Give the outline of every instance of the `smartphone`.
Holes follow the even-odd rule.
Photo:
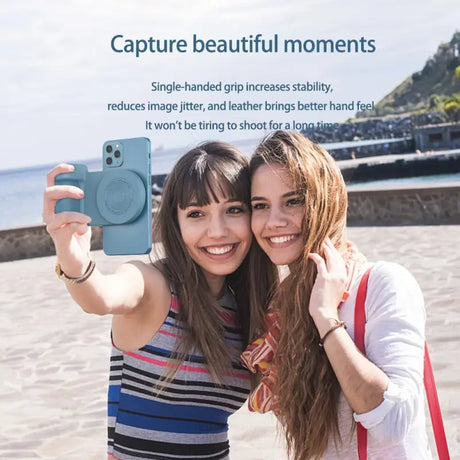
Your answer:
[[[74,185],[82,189],[86,195],[81,200],[65,199],[57,201],[55,212],[70,211],[81,212],[90,216],[92,226],[103,226],[103,250],[108,255],[144,254],[150,252],[152,245],[152,202],[150,152],[150,141],[146,138],[133,138],[108,141],[103,144],[103,171],[89,172],[85,164],[74,164],[75,172],[62,174],[55,177],[55,185]]]
[[[150,139],[143,137],[135,138],[106,141],[103,146],[103,172],[126,170],[136,173],[143,182],[146,193],[144,207],[136,219],[122,225],[115,225],[103,226],[103,251],[108,255],[139,254],[145,254],[150,252],[152,247],[152,200],[151,177],[151,153]],[[130,197],[124,196],[117,184],[113,184],[115,192],[119,194],[120,204]]]

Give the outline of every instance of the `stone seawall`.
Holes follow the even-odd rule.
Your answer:
[[[394,188],[368,188],[364,186],[348,191],[349,201],[348,226],[387,226],[410,225],[460,225],[460,184],[453,183],[433,186],[417,186]],[[29,258],[46,256],[54,254],[54,247],[51,239],[46,232],[44,225],[0,230],[0,262]],[[101,228],[93,227],[92,249],[102,249],[102,233]]]
[[[414,225],[460,225],[460,183],[455,183],[428,186],[428,185],[393,188],[366,188],[365,185],[348,192],[349,199],[348,220],[348,226],[391,226]]]
[[[44,225],[34,225],[36,226],[12,228],[12,229],[0,230],[0,262],[39,257],[47,256],[55,254],[54,244],[48,234]],[[102,249],[102,227],[93,227],[91,245],[92,249]]]
[[[338,163],[346,183],[361,183],[378,180],[388,179],[447,174],[452,174],[460,172],[460,150],[451,150],[453,151],[438,152],[428,155],[413,154],[397,155],[390,155],[366,159],[342,161]]]

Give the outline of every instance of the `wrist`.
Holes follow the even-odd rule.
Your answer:
[[[341,328],[347,329],[345,322],[337,320],[335,320],[333,325],[322,335],[320,335],[320,339],[319,344],[320,347],[324,347],[324,344],[327,338],[338,329]]]
[[[79,257],[66,257],[65,255],[61,256],[58,252],[56,253],[57,261],[62,271],[70,278],[79,278],[83,276],[91,260],[90,254],[82,255]]]
[[[58,257],[56,262],[59,266],[60,270],[69,278],[76,279],[82,277],[86,271],[90,261],[89,260],[84,264],[76,264],[66,265],[61,262]]]
[[[330,329],[330,328],[337,324],[340,320],[337,312],[334,314],[318,314],[312,317],[319,334],[322,338]]]
[[[73,262],[75,263],[64,265],[58,257],[56,261],[55,271],[59,279],[60,279],[71,284],[79,284],[85,281],[90,277],[93,272],[95,267],[95,263],[92,259],[88,257],[87,261],[81,263],[76,261]]]

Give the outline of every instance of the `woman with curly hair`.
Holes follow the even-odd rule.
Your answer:
[[[262,412],[273,410],[284,428],[288,450],[295,460],[318,459],[358,459],[356,428],[357,421],[368,430],[367,451],[369,458],[414,459],[431,458],[425,428],[423,376],[425,312],[422,294],[416,281],[409,272],[399,265],[387,262],[368,263],[363,255],[346,238],[347,193],[341,173],[333,159],[324,149],[297,133],[278,131],[262,140],[250,162],[251,178],[252,230],[260,246],[275,265],[290,268],[279,286],[268,297],[266,292],[253,293],[264,297],[270,304],[266,318],[250,325],[263,336],[251,344],[242,355],[242,360],[251,371],[259,373],[260,382],[250,397],[250,409]],[[354,317],[357,293],[362,277],[370,269],[364,307],[366,322],[364,342],[366,356],[360,352],[354,342]]]

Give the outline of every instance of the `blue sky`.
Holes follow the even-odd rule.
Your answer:
[[[0,2],[0,107],[1,127],[0,169],[98,157],[103,143],[107,139],[140,136],[149,136],[153,146],[178,147],[213,138],[229,141],[263,136],[263,131],[237,131],[221,133],[213,131],[145,131],[145,121],[175,121],[184,115],[137,112],[107,112],[107,104],[121,102],[179,102],[183,100],[196,102],[251,101],[267,100],[292,103],[300,97],[290,94],[213,96],[200,94],[152,95],[150,85],[152,81],[227,82],[289,83],[319,80],[333,85],[334,95],[303,95],[299,100],[347,102],[351,100],[378,101],[410,74],[422,68],[427,58],[434,54],[439,44],[449,40],[459,27],[460,5],[459,0],[380,1],[337,0],[311,1],[252,1],[226,0],[218,2],[202,1],[188,2],[181,0],[162,2],[155,0],[68,0],[64,2],[53,0]],[[117,34],[133,38],[184,38],[190,41],[194,33],[206,39],[234,39],[260,33],[269,38],[276,33],[282,38],[375,39],[377,48],[376,53],[358,54],[306,54],[198,55],[190,53],[166,55],[146,54],[137,59],[132,55],[114,53],[110,47],[110,39]],[[245,112],[187,114],[188,121],[260,121],[271,119],[282,121],[343,121],[354,112],[268,113]]]

